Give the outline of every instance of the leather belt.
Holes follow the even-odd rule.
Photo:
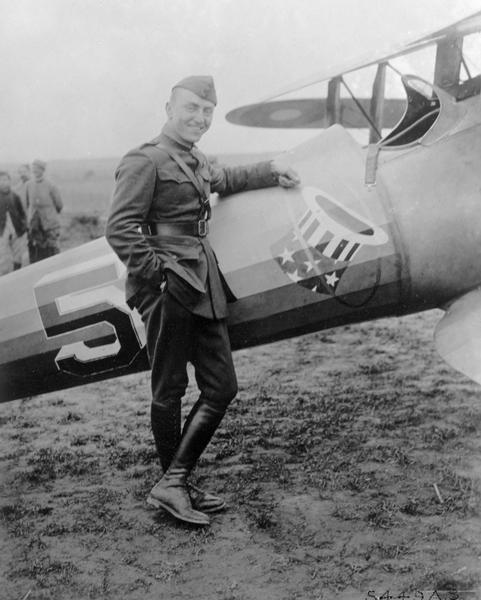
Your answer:
[[[195,222],[149,222],[141,225],[141,232],[145,235],[183,235],[199,237],[206,237],[209,231],[208,221],[203,219]]]

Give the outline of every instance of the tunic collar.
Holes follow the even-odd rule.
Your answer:
[[[169,141],[174,143],[175,145],[180,146],[180,148],[184,150],[191,151],[197,147],[193,144],[182,139],[171,125],[169,122],[166,122],[162,129],[161,135],[167,137]]]

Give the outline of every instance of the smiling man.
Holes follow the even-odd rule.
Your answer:
[[[128,305],[138,310],[146,327],[147,350],[152,372],[151,426],[164,475],[149,493],[148,502],[167,511],[180,520],[201,525],[209,524],[209,514],[224,509],[224,500],[191,485],[187,478],[221,422],[229,404],[238,391],[227,328],[227,302],[235,300],[222,275],[207,237],[210,213],[209,194],[216,191],[221,196],[248,190],[279,185],[291,188],[299,183],[296,172],[276,161],[266,161],[247,166],[229,168],[213,165],[195,145],[210,127],[217,101],[213,80],[210,76],[190,76],[176,84],[166,105],[167,121],[158,137],[129,152],[122,160],[116,172],[116,185],[106,232],[107,240],[127,267],[126,293]],[[181,401],[188,383],[187,362],[193,363],[200,396],[181,429]]]

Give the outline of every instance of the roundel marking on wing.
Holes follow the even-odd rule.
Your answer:
[[[301,110],[293,108],[287,109],[281,109],[273,111],[269,116],[270,120],[279,122],[284,121],[291,121],[299,118],[304,115]]]

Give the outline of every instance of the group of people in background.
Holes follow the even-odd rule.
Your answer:
[[[36,158],[31,165],[25,164],[21,165],[18,170],[18,182],[13,185],[10,174],[5,171],[0,171],[0,276],[22,267],[59,253],[59,246],[60,224],[59,215],[63,207],[63,202],[58,189],[45,175],[47,163]]]

